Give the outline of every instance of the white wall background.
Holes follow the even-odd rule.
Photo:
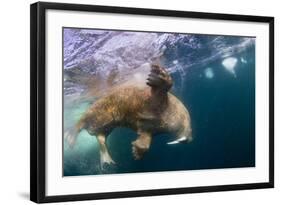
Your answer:
[[[0,91],[1,95],[0,104],[0,125],[1,130],[0,135],[1,142],[0,147],[0,204],[31,204],[29,197],[29,4],[35,1],[11,0],[1,2],[0,13],[0,22],[1,26],[0,35]],[[281,151],[280,146],[281,124],[281,92],[278,91],[281,86],[281,71],[278,69],[281,65],[280,56],[281,16],[280,7],[277,0],[273,1],[245,0],[234,0],[230,1],[220,0],[195,0],[191,1],[183,0],[174,0],[170,1],[158,0],[120,0],[116,1],[112,0],[97,0],[93,1],[89,0],[80,1],[76,0],[60,0],[61,2],[119,6],[138,7],[180,10],[225,13],[256,15],[266,15],[275,17],[275,86],[275,155],[276,189],[237,191],[213,193],[194,194],[170,196],[133,198],[123,199],[102,200],[98,201],[70,202],[66,204],[123,204],[150,204],[154,203],[158,204],[226,204],[230,205],[245,204],[279,204],[281,197],[281,179],[278,174],[281,173],[281,166],[280,159]]]

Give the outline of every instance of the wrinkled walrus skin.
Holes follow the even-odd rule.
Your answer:
[[[157,65],[151,65],[151,71],[147,79],[147,86],[142,87],[134,86],[125,86],[112,91],[92,104],[76,125],[74,132],[66,134],[68,141],[73,145],[76,137],[82,129],[86,129],[90,135],[95,135],[100,145],[100,156],[101,166],[105,163],[115,163],[112,159],[108,151],[106,144],[106,137],[117,127],[125,127],[130,128],[136,131],[138,135],[137,139],[132,142],[132,151],[135,159],[141,159],[144,153],[149,149],[153,136],[159,133],[169,133],[176,137],[175,141],[168,144],[174,144],[180,142],[190,142],[192,139],[191,122],[189,113],[180,100],[168,92],[172,85],[172,79],[165,69]]]

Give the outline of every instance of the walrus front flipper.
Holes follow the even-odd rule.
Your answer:
[[[147,152],[150,147],[151,142],[152,138],[150,133],[144,132],[139,132],[139,134],[138,138],[134,141],[132,143],[132,150],[133,156],[135,160],[138,160],[142,158],[145,152]]]
[[[152,89],[164,92],[168,92],[170,88],[171,88],[173,84],[172,79],[168,72],[162,67],[161,67],[158,65],[152,64],[151,67],[151,71],[147,79],[147,85],[148,85],[153,88]]]

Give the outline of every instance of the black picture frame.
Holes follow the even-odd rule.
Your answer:
[[[39,203],[68,201],[106,199],[115,198],[149,196],[159,195],[180,194],[204,192],[239,190],[266,188],[274,188],[274,18],[262,16],[237,15],[210,13],[150,9],[117,7],[89,5],[74,4],[56,3],[39,2],[31,5],[30,10],[30,199],[35,202]],[[255,22],[261,22],[269,24],[269,117],[269,181],[260,183],[236,184],[213,186],[162,189],[154,190],[136,190],[118,192],[96,193],[50,196],[46,196],[45,187],[46,183],[45,179],[46,173],[45,157],[46,135],[45,121],[46,113],[46,82],[45,78],[46,70],[45,66],[46,62],[45,55],[45,41],[46,35],[45,31],[46,21],[46,9],[60,10],[94,12],[130,14],[158,16],[179,17],[184,18],[207,19]]]

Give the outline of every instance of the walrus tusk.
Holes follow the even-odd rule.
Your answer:
[[[185,141],[187,139],[184,135],[184,137],[182,137],[173,141],[166,143],[169,145],[173,144],[177,144],[182,141]]]

